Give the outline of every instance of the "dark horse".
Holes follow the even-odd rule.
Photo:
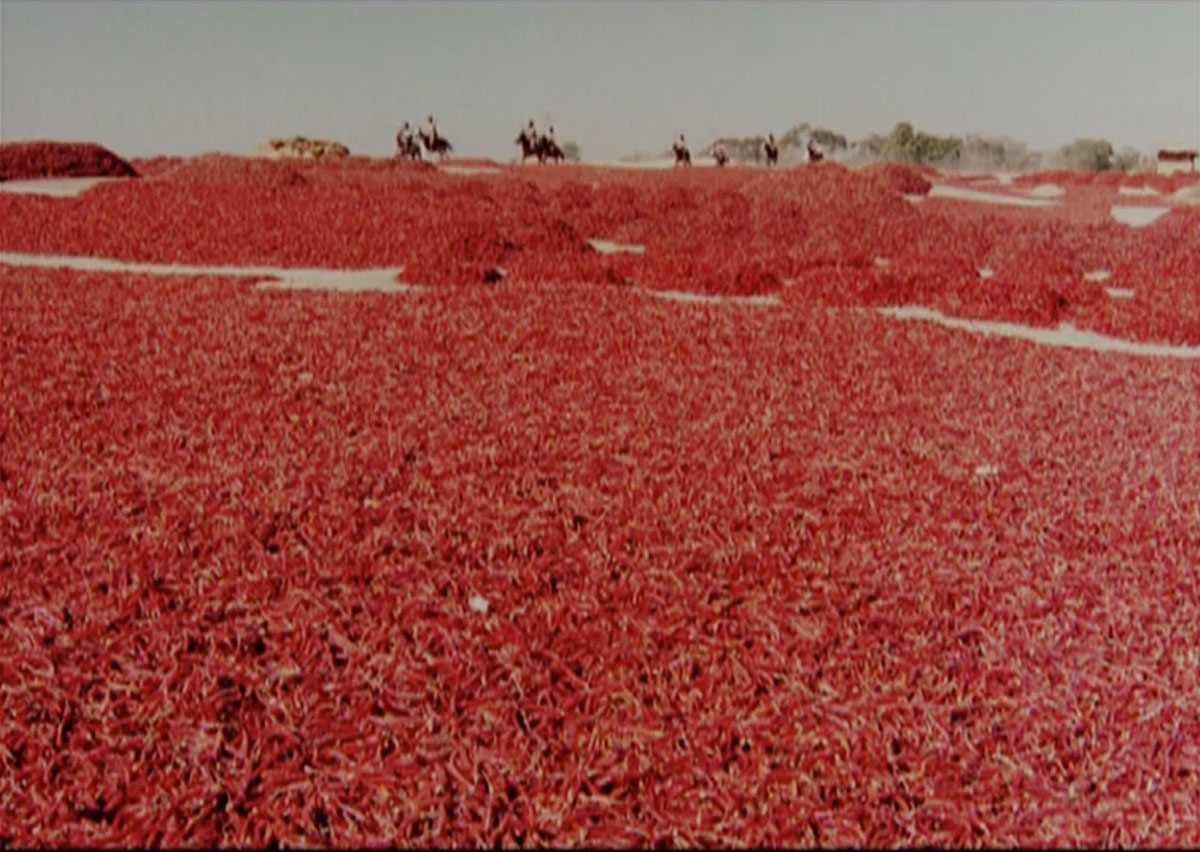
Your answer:
[[[683,141],[681,136],[681,140],[673,144],[672,148],[674,153],[676,166],[682,165],[691,166],[691,160],[690,151],[687,146]]]
[[[439,134],[435,134],[432,139],[422,130],[419,135],[427,151],[431,153],[436,153],[440,158],[444,159],[448,153],[452,152],[453,148],[449,140]]]
[[[824,156],[822,152],[815,146],[814,142],[810,140],[807,147],[808,157],[808,162],[818,162],[822,160]]]
[[[565,158],[565,154],[557,143],[545,136],[537,136],[531,139],[529,134],[523,131],[514,142],[522,147],[522,164],[531,156],[536,156],[539,163],[544,163],[548,158],[560,162]]]
[[[767,141],[764,146],[764,150],[766,157],[767,166],[777,165],[779,153],[778,145],[770,141]]]
[[[407,138],[397,135],[397,156],[403,159],[418,160],[422,160],[421,150],[420,146],[414,138],[410,136]]]

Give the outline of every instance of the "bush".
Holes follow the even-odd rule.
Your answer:
[[[855,142],[853,148],[854,159],[865,162],[881,159],[927,165],[943,165],[957,163],[962,156],[964,144],[962,138],[955,136],[941,137],[915,130],[910,122],[902,121],[895,126],[889,136],[874,134]]]
[[[1088,170],[1106,170],[1114,167],[1114,152],[1112,144],[1106,140],[1082,138],[1059,149],[1055,156],[1055,164],[1064,168]]]

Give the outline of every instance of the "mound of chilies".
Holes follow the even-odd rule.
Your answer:
[[[571,287],[506,278],[501,286],[447,286],[407,295],[263,292],[244,280],[154,278],[0,268],[0,845],[31,846],[1042,846],[1200,845],[1200,580],[1199,364],[1044,348],[791,301],[774,310],[668,303],[619,286]],[[195,182],[195,203],[219,220],[194,241],[153,205],[173,198],[190,223],[189,195],[166,178],[47,208],[80,216],[78,231],[48,216],[59,250],[254,262],[295,257],[284,223],[313,241],[326,233],[265,189],[243,189],[242,202],[279,215],[232,239],[245,214]],[[679,207],[719,202],[769,235],[786,233],[788,205],[821,201],[850,211],[886,210],[920,236],[921,215],[863,186],[838,202],[839,170],[812,175],[608,179],[595,192],[615,229],[653,231]],[[545,190],[549,177],[454,181],[403,171],[350,175],[369,210],[427,234],[412,208],[437,201],[455,210],[518,208],[559,229],[536,233],[498,219],[506,238],[572,259],[575,238],[554,203],[584,204],[584,188]],[[936,296],[997,247],[972,227],[961,228],[969,262],[931,253],[924,268],[893,243],[888,274],[866,265],[850,232],[808,221],[825,262],[802,272],[816,302]],[[331,258],[419,261],[420,247],[381,241],[320,170],[297,169],[307,195],[316,223],[340,208],[345,219]],[[157,242],[136,216],[101,230],[98,215],[136,200],[166,231]],[[523,252],[483,241],[470,263],[514,262]],[[1070,230],[1044,237],[1104,254]],[[984,303],[962,282],[963,309]],[[7,209],[42,217],[42,202]]]
[[[8,181],[55,177],[129,177],[138,174],[133,167],[108,149],[94,143],[67,143],[51,141],[0,143],[0,181]]]
[[[82,254],[165,263],[343,267],[402,266],[405,281],[429,285],[468,285],[504,282],[589,283],[722,294],[780,293],[787,301],[843,306],[876,306],[915,302],[963,316],[1051,325],[1065,323],[1134,340],[1200,344],[1200,255],[1194,249],[1200,209],[1179,204],[1148,228],[1131,228],[1111,218],[1113,205],[1151,203],[1118,192],[1123,185],[1169,191],[1195,182],[1195,176],[1087,175],[1052,172],[1019,177],[998,193],[1019,193],[1049,181],[1065,187],[1062,202],[1046,208],[1010,207],[944,198],[926,197],[933,171],[886,163],[853,172],[833,162],[771,172],[755,169],[641,171],[587,167],[505,168],[478,175],[444,174],[431,164],[355,159],[320,163],[214,156],[137,161],[146,178],[97,187],[74,199],[0,195],[0,248],[11,251]],[[643,247],[643,253],[599,254],[587,242],[594,238]],[[1110,273],[1103,285],[1083,278],[1098,269]],[[1105,287],[1128,296],[1116,300]]]

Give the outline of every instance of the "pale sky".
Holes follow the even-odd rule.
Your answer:
[[[1004,134],[1046,149],[1089,135],[1150,152],[1161,142],[1200,142],[1200,0],[874,0],[739,2],[668,0],[445,0],[438,2],[330,0],[0,0],[0,138],[7,141],[41,138],[96,141],[126,156],[226,151],[248,154],[263,137],[300,134],[338,139],[360,154],[390,154],[397,124],[433,113],[459,154],[510,158],[513,139],[527,118],[554,122],[560,139],[576,139],[587,159],[608,159],[638,150],[661,151],[682,131],[697,145],[716,136],[780,132],[801,121],[838,130],[852,140],[906,120],[929,132]]]

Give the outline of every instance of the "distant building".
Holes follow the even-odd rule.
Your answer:
[[[1162,174],[1170,174],[1178,172],[1195,171],[1195,163],[1198,153],[1196,149],[1179,146],[1160,146],[1157,153],[1157,173]]]

